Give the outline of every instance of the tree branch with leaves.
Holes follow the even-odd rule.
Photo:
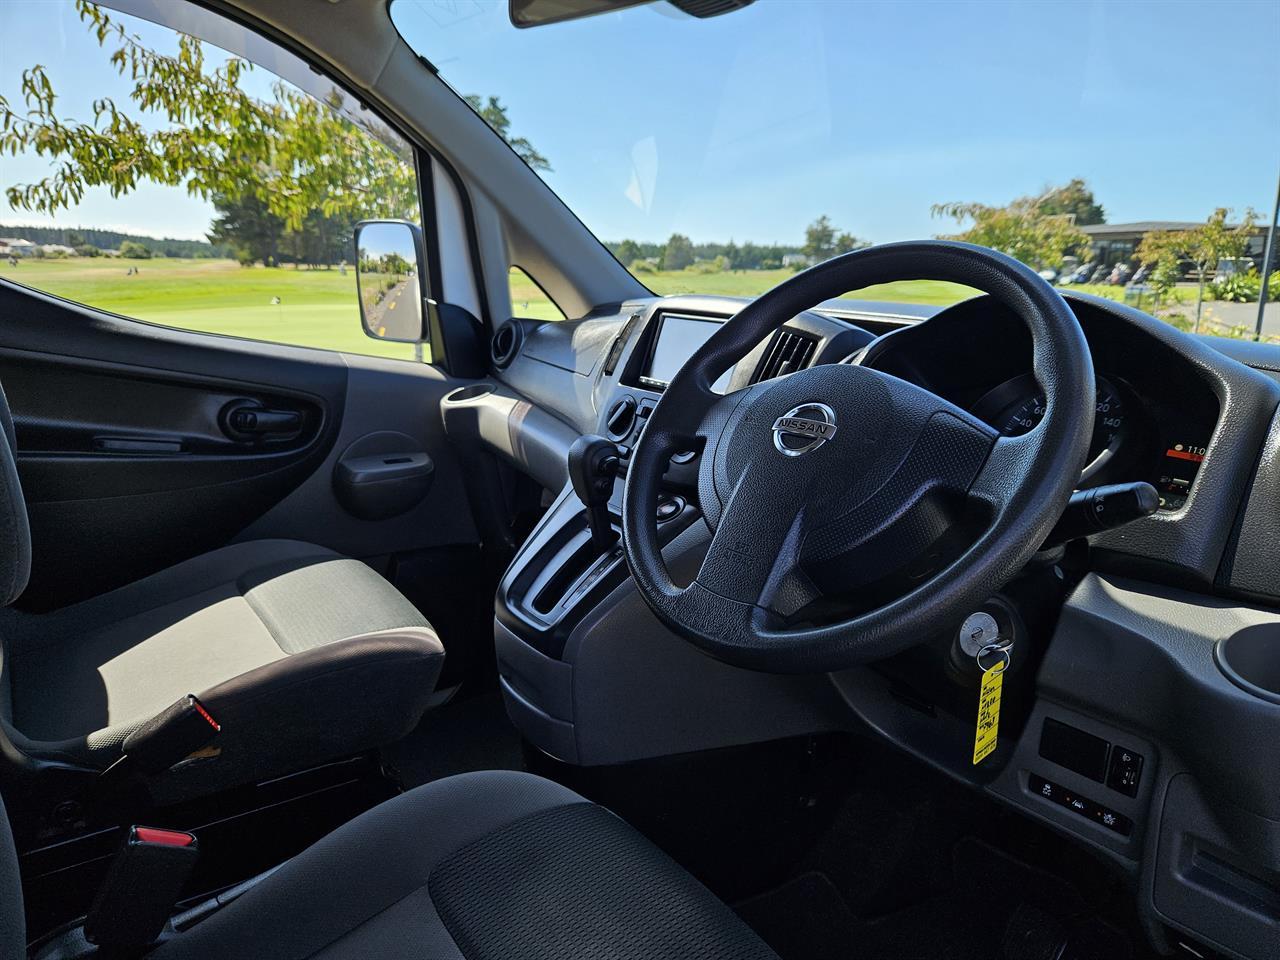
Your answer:
[[[1189,265],[1197,281],[1197,295],[1195,331],[1199,332],[1205,289],[1209,274],[1221,261],[1244,256],[1257,219],[1257,213],[1249,208],[1238,225],[1228,225],[1227,220],[1231,212],[1228,208],[1217,208],[1203,224],[1193,229],[1153,231],[1145,235],[1135,254],[1142,263],[1152,265],[1163,277],[1176,277],[1184,264]]]
[[[418,219],[417,187],[412,152],[398,136],[371,123],[357,122],[344,109],[343,95],[334,88],[322,102],[279,80],[272,87],[271,100],[257,99],[241,88],[241,80],[255,65],[234,55],[217,65],[207,63],[204,44],[194,37],[178,33],[176,52],[160,54],[96,4],[78,0],[78,14],[120,76],[133,82],[126,106],[106,97],[94,101],[89,121],[62,116],[54,86],[44,66],[37,64],[22,73],[23,111],[0,96],[0,153],[47,156],[57,168],[41,180],[5,188],[11,208],[52,214],[79,204],[87,189],[105,187],[116,198],[147,182],[186,189],[188,194],[233,207],[251,197],[262,213],[283,222],[285,232],[300,232],[317,213],[340,222],[375,217]],[[511,123],[499,101],[492,97],[477,108],[500,135],[506,137]],[[511,144],[536,169],[549,169],[548,161],[521,137]]]
[[[1048,189],[1038,196],[1022,197],[1001,208],[978,203],[955,202],[932,205],[932,216],[950,218],[969,226],[962,232],[942,237],[990,247],[1036,268],[1058,268],[1071,251],[1088,248],[1089,238],[1077,225],[1076,219],[1081,190],[1087,192],[1081,181],[1079,191],[1073,187],[1076,181],[1066,187]],[[1092,194],[1088,193],[1086,205],[1092,203]],[[1068,212],[1062,212],[1069,204],[1074,208]]]

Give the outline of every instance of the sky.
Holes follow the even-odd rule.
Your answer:
[[[1202,220],[1218,205],[1270,214],[1280,173],[1280,0],[1144,2],[1027,0],[1019,3],[832,0],[761,0],[742,11],[705,21],[690,19],[663,3],[553,26],[518,31],[507,22],[505,0],[395,0],[391,13],[402,33],[459,92],[499,96],[508,109],[514,134],[527,137],[554,167],[544,179],[602,239],[662,240],[677,230],[699,240],[800,243],[805,225],[824,213],[841,229],[873,242],[936,235],[954,227],[929,213],[934,202],[973,201],[997,204],[1079,176],[1087,180],[1111,220]],[[15,101],[22,68],[44,62],[70,113],[82,117],[94,95],[127,93],[65,0],[6,0],[0,4],[0,93]],[[209,206],[176,190],[152,187],[119,201],[96,193],[57,222],[199,238],[209,221]],[[41,176],[44,160],[0,156],[0,187]],[[38,215],[8,212],[0,201],[0,222],[48,222]]]

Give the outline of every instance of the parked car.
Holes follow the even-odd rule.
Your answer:
[[[1106,282],[1112,285],[1124,285],[1128,280],[1132,274],[1132,269],[1128,264],[1122,263],[1117,263],[1108,275]]]

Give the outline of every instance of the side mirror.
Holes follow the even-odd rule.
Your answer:
[[[396,220],[370,220],[357,223],[355,230],[355,260],[361,318],[365,333],[372,338],[390,341],[418,343],[428,339],[424,318],[422,277],[425,263],[421,230],[411,222]]]

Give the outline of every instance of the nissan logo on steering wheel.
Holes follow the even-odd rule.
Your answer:
[[[774,444],[777,450],[786,456],[794,457],[813,451],[835,436],[836,430],[836,418],[834,410],[827,404],[812,402],[797,406],[775,421],[772,428]]]

